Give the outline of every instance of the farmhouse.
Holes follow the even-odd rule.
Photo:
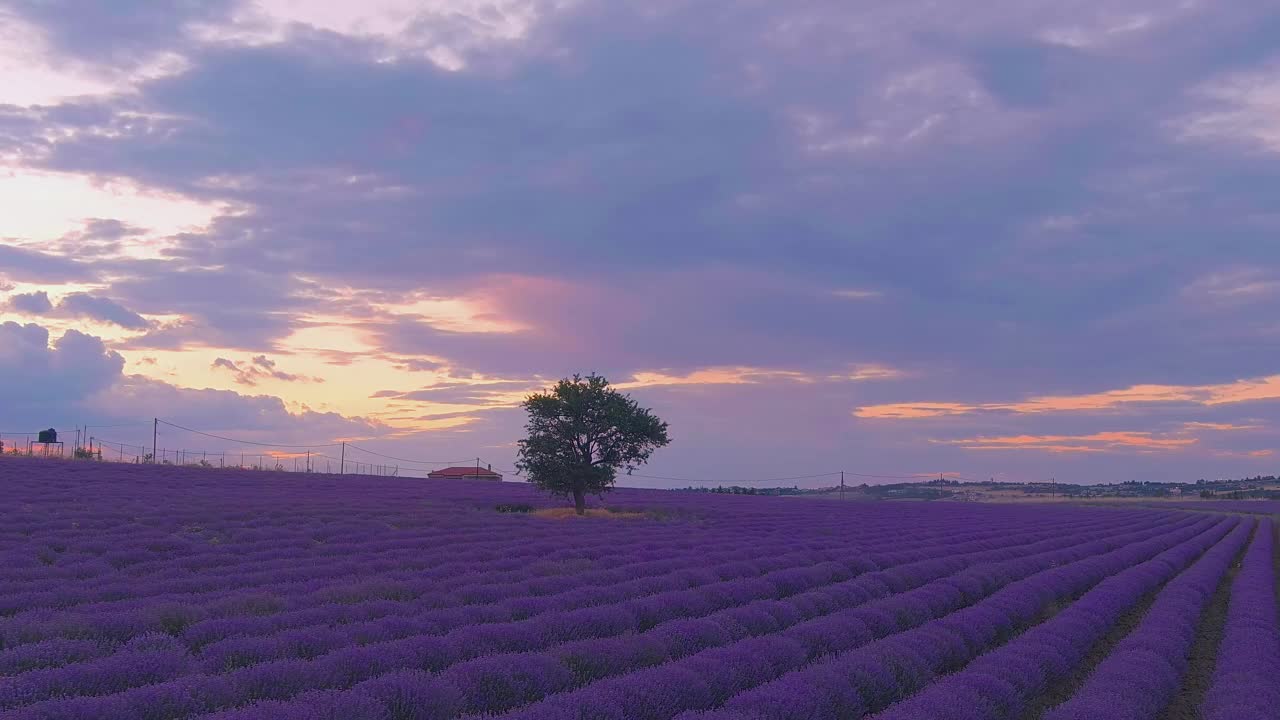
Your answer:
[[[429,472],[427,477],[431,479],[456,479],[489,480],[502,481],[502,475],[491,470],[491,465],[487,468],[482,468],[478,466],[455,466]]]

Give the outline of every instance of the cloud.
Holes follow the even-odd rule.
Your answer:
[[[89,266],[71,259],[12,244],[0,243],[0,269],[12,280],[37,283],[60,283],[95,280],[97,273]],[[0,227],[0,237],[4,237],[4,230]]]
[[[10,296],[6,303],[8,308],[21,314],[57,318],[86,318],[100,322],[113,324],[129,330],[141,330],[149,327],[150,323],[144,318],[111,299],[84,292],[73,292],[63,295],[56,304],[51,301],[48,292],[42,290],[28,293],[17,293]]]
[[[1236,72],[1217,77],[1195,89],[1195,93],[1212,106],[1182,119],[1178,124],[1181,139],[1193,141],[1219,141],[1245,148],[1253,147],[1275,153],[1280,152],[1280,84],[1276,75],[1280,68],[1280,59],[1263,68]]]
[[[739,385],[783,381],[809,383],[815,379],[799,371],[745,367],[717,367],[696,370],[682,375],[677,375],[659,371],[647,371],[634,373],[631,380],[615,385],[620,389],[659,386]]]
[[[129,310],[122,305],[108,298],[95,296],[87,293],[78,292],[67,295],[59,303],[58,310],[76,317],[84,317],[105,322],[113,323],[127,329],[139,330],[149,327],[148,321],[140,315]]]
[[[1280,276],[1261,268],[1251,267],[1244,267],[1219,270],[1198,278],[1184,290],[1184,294],[1189,300],[1232,308],[1247,304],[1265,301],[1280,295]]]
[[[112,430],[111,441],[150,446],[151,417],[158,417],[190,427],[250,441],[282,443],[321,443],[344,437],[376,437],[391,431],[380,423],[301,408],[289,409],[279,397],[253,396],[222,390],[182,388],[149,378],[124,374],[125,358],[108,348],[101,339],[70,329],[52,342],[48,330],[36,324],[0,323],[0,393],[6,400],[0,407],[0,423],[7,429],[54,427],[69,432],[74,425],[137,423]],[[168,447],[229,449],[234,446],[170,428],[163,433]]]
[[[43,291],[31,292],[12,295],[8,300],[8,305],[15,310],[24,313],[35,315],[40,315],[48,313],[54,308],[49,298],[47,292]]]
[[[1017,402],[972,403],[946,402],[921,402],[891,403],[859,407],[853,412],[856,417],[871,419],[894,419],[925,418],[982,413],[1030,414],[1119,410],[1132,405],[1165,404],[1193,407],[1276,400],[1280,399],[1280,375],[1238,380],[1234,382],[1197,386],[1141,385],[1122,389],[1077,395],[1040,396]]]
[[[1218,423],[1212,422],[1187,422],[1182,425],[1187,430],[1209,430],[1229,432],[1232,431],[1243,431],[1259,429],[1262,425],[1252,424]]]
[[[858,289],[838,289],[831,292],[836,297],[853,300],[868,300],[882,297],[882,293],[874,290]]]
[[[284,382],[307,382],[322,383],[325,379],[318,377],[307,377],[282,371],[278,369],[275,361],[268,358],[264,355],[258,355],[239,363],[224,357],[216,357],[211,364],[211,369],[220,369],[228,371],[234,375],[236,383],[248,386],[256,386],[260,380],[272,379]]]
[[[70,329],[52,342],[48,331],[39,325],[5,322],[0,325],[0,392],[6,399],[1,411],[7,424],[29,427],[66,423],[72,414],[69,409],[76,408],[90,396],[108,387],[119,377],[124,365],[122,356],[106,347],[99,338]]]
[[[1158,436],[1150,432],[1133,431],[1129,432],[1101,432],[1083,435],[1022,435],[995,437],[981,436],[977,437],[942,441],[947,444],[956,445],[968,450],[1039,450],[1057,453],[1072,452],[1099,452],[1142,451],[1171,451],[1184,450],[1198,442],[1197,438]]]
[[[838,380],[847,380],[856,382],[894,380],[900,379],[910,376],[907,372],[900,369],[884,365],[869,363],[867,364],[856,364],[851,366],[847,374],[833,376],[829,379]]]

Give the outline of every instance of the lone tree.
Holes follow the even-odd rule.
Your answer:
[[[528,437],[519,443],[518,469],[527,472],[530,482],[553,494],[573,497],[577,515],[585,514],[585,498],[588,493],[598,494],[610,489],[620,468],[629,471],[645,463],[654,450],[668,444],[667,424],[627,396],[612,389],[606,379],[593,373],[584,378],[578,375],[560,381],[550,391],[529,396],[522,405],[530,415],[526,426]]]

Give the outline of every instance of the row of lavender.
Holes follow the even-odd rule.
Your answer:
[[[1163,503],[1158,506],[1210,512],[1227,512],[1263,515],[1280,515],[1280,501],[1274,500],[1238,500],[1206,499],[1204,500],[1175,503]]]
[[[1118,620],[1157,588],[1161,589],[1135,629],[1124,636],[1067,701],[1043,714],[1045,720],[1112,718],[1147,720],[1163,717],[1183,683],[1196,633],[1208,603],[1253,534],[1240,574],[1232,585],[1225,636],[1217,651],[1216,670],[1200,715],[1208,720],[1276,717],[1280,703],[1280,630],[1278,626],[1273,524],[1265,519],[1256,525],[1252,520],[1226,521],[1236,526],[1222,537],[1222,526],[1103,581],[1065,609],[985,654],[973,655],[971,634],[958,644],[948,633],[974,632],[957,612],[938,623],[926,646],[923,635],[913,652],[907,635],[891,637],[894,644],[873,650],[867,657],[838,656],[826,667],[817,664],[750,692],[734,695],[719,712],[691,713],[686,717],[747,719],[860,717],[888,704],[875,720],[915,720],[919,719],[980,720],[1042,716],[1032,705],[1055,685],[1067,681]]]
[[[697,716],[707,718],[860,717],[910,697],[936,679],[961,668],[986,651],[1011,648],[1044,626],[1035,624],[1047,614],[1085,594],[1073,608],[1093,597],[1106,598],[1118,584],[1127,589],[1128,579],[1169,568],[1171,562],[1183,562],[1219,540],[1234,520],[1203,520],[1195,524],[1145,540],[1128,543],[1116,550],[1070,563],[1046,565],[1044,570],[1010,585],[984,599],[938,617],[918,627],[842,651],[747,692],[739,692],[725,702],[723,710]],[[900,717],[933,717],[929,713],[945,710],[953,713],[954,701],[935,703],[919,695],[916,708],[906,709]],[[959,707],[975,707],[973,717],[988,717],[989,704],[969,696]],[[522,713],[521,718],[554,717],[551,711],[543,714]],[[1023,671],[1037,666],[1028,663],[1010,663]]]
[[[800,564],[795,552],[771,559],[745,546],[743,534],[706,533],[698,540],[682,539],[685,529],[664,527],[650,547],[631,555],[625,541],[637,534],[630,529],[598,528],[592,544],[568,542],[569,549],[529,538],[513,551],[508,540],[491,541],[482,553],[468,552],[465,534],[439,554],[423,553],[419,546],[443,544],[438,536],[413,537],[343,545],[341,560],[326,563],[329,552],[287,553],[277,561],[233,548],[254,570],[219,574],[182,560],[187,578],[160,582],[154,573],[143,576],[134,568],[123,569],[114,580],[101,576],[92,579],[67,588],[34,592],[14,582],[0,601],[10,618],[0,621],[0,641],[8,646],[65,636],[121,641],[149,630],[169,631],[180,625],[193,645],[201,646],[235,634],[270,632],[305,626],[321,619],[326,623],[364,621],[382,614],[403,614],[461,606],[469,607],[468,621],[533,615],[544,599],[563,605],[565,592],[595,586],[608,588],[604,595],[587,593],[581,603],[600,603],[617,597],[618,585],[626,579],[647,592],[732,578]],[[813,563],[829,561],[829,553],[851,545],[819,538],[806,544],[790,543]],[[894,555],[870,553],[869,562],[890,565],[926,555],[905,556],[899,547]],[[482,611],[475,606],[482,602],[505,605],[501,611]],[[522,525],[520,532],[545,530],[546,522]],[[614,566],[596,570],[590,567],[604,561]],[[954,536],[958,528],[944,527],[939,531]],[[53,571],[72,565],[59,562],[48,568]],[[699,557],[686,555],[698,543]],[[491,553],[505,549],[506,553],[494,560]],[[252,588],[256,593],[245,597],[242,588]],[[874,539],[881,531],[874,528],[867,538]],[[737,548],[718,554],[716,547]],[[975,539],[997,533],[974,533]]]
[[[725,695],[763,681],[845,645],[896,632],[984,595],[1015,579],[1038,571],[1046,565],[1124,546],[1139,538],[1163,534],[1163,529],[1148,529],[1099,541],[1087,541],[1095,532],[1043,541],[1028,547],[1009,547],[1000,552],[1003,561],[988,553],[987,560],[955,573],[964,561],[934,563],[925,576],[916,571],[898,576],[895,586],[886,588],[880,578],[866,578],[802,596],[748,605],[695,622],[677,622],[648,633],[630,634],[600,641],[568,643],[539,652],[506,653],[448,667],[432,678],[419,678],[419,686],[434,688],[428,693],[448,699],[448,712],[497,712],[585,684],[581,692],[563,693],[553,701],[553,714],[567,707],[603,707],[598,698],[583,695],[609,693],[611,688],[636,688],[643,692],[666,693],[689,687],[687,676],[700,673],[704,678],[717,673],[729,681]],[[350,693],[303,698],[304,705],[342,705],[367,691],[359,686]],[[284,712],[288,706],[250,707],[245,714]],[[760,619],[749,625],[750,612]],[[774,658],[775,662],[763,664],[761,658]]]
[[[0,476],[0,488],[20,502],[0,509],[0,712],[16,718],[180,718],[209,712],[220,717],[446,718],[469,714],[551,717],[670,718],[685,711],[758,712],[793,686],[843,672],[837,661],[913,651],[976,622],[937,662],[923,660],[913,681],[899,671],[893,688],[852,687],[862,712],[888,706],[1029,627],[1046,610],[1182,548],[1223,547],[1242,532],[1237,520],[1155,511],[851,504],[622,490],[609,502],[653,511],[651,520],[559,522],[493,513],[492,504],[534,497],[522,486],[378,479],[354,485],[342,478],[151,468],[92,473],[92,465],[37,463],[25,474]],[[853,702],[838,689],[823,702]]]
[[[1200,614],[1224,573],[1250,535],[1252,521],[1239,523],[1220,543],[1215,536],[1204,536],[1108,579],[1071,606],[1003,646],[972,661],[964,669],[933,684],[923,692],[877,716],[878,720],[901,720],[933,716],[941,707],[967,707],[971,718],[1021,718],[1030,702],[1071,674],[1124,613],[1134,608],[1146,594],[1164,586],[1142,623],[1113,650],[1071,700],[1046,714],[1046,720],[1108,717],[1153,718],[1167,706],[1179,688]]]
[[[1203,717],[1207,720],[1236,720],[1240,718],[1280,718],[1280,626],[1276,594],[1275,527],[1269,519],[1261,523],[1254,540],[1244,558],[1240,572],[1232,584],[1224,635],[1219,647],[1213,683],[1205,699]]]
[[[291,684],[279,682],[281,672],[294,671],[293,687],[306,687],[310,676],[312,685],[348,681],[379,672],[396,665],[396,659],[412,655],[412,664],[420,665],[431,662],[421,654],[432,651],[438,664],[444,656],[458,654],[444,649],[448,644],[424,644],[422,636],[415,636],[402,643],[371,646],[365,652],[353,651],[335,653],[301,667],[281,663],[234,674],[231,685],[244,686],[230,692],[233,697],[243,694],[253,697],[263,692],[278,692]],[[475,629],[467,628],[459,636],[457,646],[473,653],[484,646],[483,627],[478,638]],[[560,625],[567,631],[580,632],[591,625],[581,622],[564,622]],[[512,634],[491,633],[498,645],[514,642]],[[216,680],[206,678],[208,687],[220,684]],[[189,686],[185,681],[170,688]],[[132,697],[145,697],[148,693],[136,694]],[[605,630],[617,631],[617,626]]]

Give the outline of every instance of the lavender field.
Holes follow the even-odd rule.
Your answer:
[[[501,503],[554,504],[521,484],[270,473],[4,459],[0,469],[0,717],[13,720],[218,719],[434,720],[449,718],[660,720],[881,718],[888,719],[1280,718],[1280,636],[1277,632],[1275,526],[1268,516],[1150,509],[853,502],[619,490],[605,501],[633,515],[561,519],[495,511]]]

